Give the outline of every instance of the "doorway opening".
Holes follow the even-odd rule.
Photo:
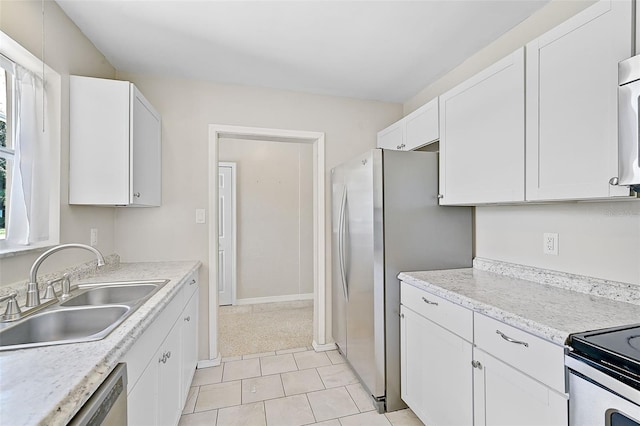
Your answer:
[[[325,247],[325,184],[324,133],[221,125],[209,125],[209,209],[210,213],[209,228],[209,295],[208,299],[209,333],[209,362],[199,363],[203,367],[220,363],[220,356],[218,337],[219,314],[218,297],[218,274],[219,232],[218,228],[219,196],[218,167],[220,139],[225,138],[237,139],[311,144],[313,148],[313,276],[313,347],[317,350],[333,349],[334,345],[327,342],[326,312]]]
[[[313,145],[306,143],[248,140],[221,138],[218,145],[219,163],[219,208],[218,319],[218,347],[222,358],[248,354],[266,353],[297,348],[309,348],[312,344],[313,332]]]

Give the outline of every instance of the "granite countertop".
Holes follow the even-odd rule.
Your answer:
[[[201,262],[193,262],[121,263],[119,269],[101,272],[80,282],[118,281],[156,279],[170,279],[168,283],[104,339],[97,341],[0,352],[0,425],[66,424],[99,386],[137,339],[178,292],[190,274],[200,268]]]
[[[584,291],[577,291],[568,287],[566,279],[556,287],[547,275],[544,283],[531,281],[476,268],[412,272],[404,272],[398,275],[400,280],[477,312],[499,320],[537,336],[561,345],[565,344],[570,334],[609,327],[640,323],[640,306],[637,302],[640,294],[640,286],[626,285],[627,294],[621,299],[620,294],[620,283],[612,283],[610,290],[612,297],[604,297],[607,293],[607,283],[581,285],[589,278],[575,276],[574,279],[583,281],[573,286]],[[624,302],[619,299],[632,301],[633,303]],[[593,289],[592,293],[583,289]]]

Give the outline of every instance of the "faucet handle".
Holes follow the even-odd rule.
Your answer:
[[[18,319],[21,315],[21,311],[18,304],[16,299],[17,295],[17,292],[13,292],[5,296],[0,297],[0,302],[7,301],[7,306],[4,314],[0,318],[3,321],[8,321]]]
[[[58,299],[55,289],[54,285],[57,283],[61,283],[62,293],[60,298],[64,299],[70,296],[70,284],[69,273],[64,273],[62,277],[52,280],[47,281],[47,286],[44,295],[42,299]]]

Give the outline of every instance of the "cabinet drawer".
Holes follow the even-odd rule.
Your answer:
[[[564,347],[555,344],[503,323],[499,321],[480,314],[474,313],[474,342],[477,347],[559,392],[565,392],[564,363]]]
[[[401,303],[415,312],[458,335],[469,342],[473,341],[473,315],[472,311],[440,297],[402,282],[401,285]]]

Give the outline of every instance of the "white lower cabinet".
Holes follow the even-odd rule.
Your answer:
[[[198,296],[197,273],[193,274],[185,285],[122,359],[128,365],[128,394],[127,398],[128,424],[132,426],[165,425],[174,425],[178,424],[197,363],[197,314]]]
[[[179,321],[182,321],[183,330],[182,331],[182,343],[181,347],[182,351],[182,383],[181,407],[184,406],[194,374],[198,360],[198,347],[197,343],[198,333],[198,303],[199,301],[197,291],[191,298],[186,307]]]
[[[401,310],[401,395],[403,400],[426,425],[472,425],[472,373],[471,369],[472,353],[472,344],[402,305]]]
[[[565,392],[564,347],[538,337],[489,317],[477,313],[437,296],[401,282],[401,395],[403,400],[426,425],[516,426],[539,425],[551,426],[568,425],[568,397]]]
[[[157,363],[158,387],[157,409],[158,415],[157,424],[173,426],[177,424],[183,407],[182,400],[182,389],[181,385],[182,379],[181,333],[182,329],[181,319],[178,319],[167,337],[152,359],[150,363]]]
[[[568,426],[568,405],[565,397],[513,367],[476,348],[473,355],[475,366],[473,375],[474,389],[474,426],[519,426],[537,426],[541,425],[550,426]]]

